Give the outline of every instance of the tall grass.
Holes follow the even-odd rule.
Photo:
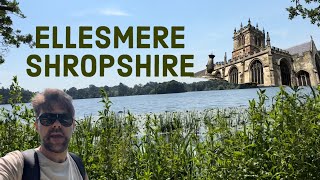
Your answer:
[[[111,103],[104,91],[102,91],[104,108],[99,112],[98,118],[88,117],[77,120],[77,125],[70,144],[69,150],[80,155],[84,161],[90,179],[320,179],[320,142],[319,138],[320,128],[320,96],[318,90],[309,96],[300,94],[297,88],[292,93],[288,93],[281,87],[278,95],[274,98],[271,106],[267,108],[265,104],[267,97],[263,89],[259,91],[259,99],[250,101],[249,108],[244,110],[235,108],[225,109],[210,109],[199,112],[166,112],[159,114],[148,114],[139,117],[128,112],[124,114],[116,114],[110,110]],[[0,113],[0,152],[1,157],[8,152],[17,149],[22,150],[35,147],[40,144],[32,125],[34,120],[32,111],[22,106],[15,105],[18,95],[12,102],[12,111],[2,109]],[[19,88],[17,83],[13,83],[12,94],[19,95]]]

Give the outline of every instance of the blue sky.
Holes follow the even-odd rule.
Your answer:
[[[65,89],[73,87],[80,88],[87,87],[91,84],[98,86],[112,86],[117,85],[121,82],[131,87],[135,84],[144,84],[150,81],[162,82],[172,80],[191,82],[198,80],[194,78],[170,77],[138,77],[132,76],[125,78],[120,77],[116,70],[119,66],[108,69],[104,77],[96,76],[88,78],[81,75],[77,77],[44,77],[43,71],[39,77],[29,77],[25,71],[29,67],[25,61],[30,54],[37,54],[43,57],[47,53],[53,58],[55,54],[74,54],[80,58],[85,54],[91,54],[97,57],[101,54],[109,54],[117,57],[122,54],[129,54],[133,57],[137,54],[143,55],[150,54],[173,54],[177,56],[184,54],[194,54],[194,67],[186,70],[196,72],[205,68],[208,56],[212,51],[216,56],[215,61],[223,61],[224,52],[227,52],[228,59],[231,58],[233,43],[232,37],[234,28],[239,29],[241,21],[246,26],[249,18],[254,26],[258,23],[259,28],[263,28],[270,33],[271,45],[284,49],[310,40],[311,34],[319,50],[320,48],[320,39],[319,28],[315,25],[310,24],[308,19],[297,18],[293,20],[288,20],[288,14],[285,8],[290,6],[290,0],[258,0],[254,1],[250,0],[235,1],[231,0],[220,1],[208,0],[191,1],[181,0],[170,1],[166,0],[159,1],[141,0],[130,1],[124,0],[60,1],[62,0],[50,1],[31,0],[31,1],[20,1],[20,8],[27,18],[22,20],[14,16],[14,26],[20,29],[25,33],[35,34],[36,26],[57,26],[61,34],[60,38],[65,42],[63,33],[65,26],[71,26],[73,33],[71,38],[76,39],[78,26],[107,26],[111,28],[118,26],[125,30],[128,26],[165,26],[169,28],[173,26],[185,26],[184,49],[129,49],[124,46],[118,49],[58,49],[31,49],[26,46],[19,48],[11,48],[6,57],[6,62],[0,66],[0,87],[10,87],[12,76],[17,75],[20,85],[24,88],[34,91],[41,91],[45,88],[50,87]],[[181,68],[177,65],[176,69]]]

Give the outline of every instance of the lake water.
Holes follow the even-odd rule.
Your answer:
[[[250,102],[247,101],[258,98],[257,91],[258,91],[257,87],[252,89],[237,89],[227,90],[205,91],[190,92],[170,94],[150,95],[129,96],[119,97],[110,97],[111,102],[112,100],[111,110],[117,112],[130,110],[131,113],[140,114],[152,112],[155,113],[169,111],[201,110],[211,108],[243,107],[247,107]],[[98,115],[98,111],[103,109],[103,104],[99,102],[102,98],[94,98],[92,99],[84,99],[74,100],[74,104],[77,117],[82,117],[86,115]],[[275,96],[279,90],[279,87],[262,88],[266,90],[266,95],[269,97]],[[309,87],[302,90],[305,93],[310,93]],[[10,105],[2,105],[1,107],[10,108]],[[286,90],[291,91],[287,87]],[[270,97],[269,104],[271,101]]]

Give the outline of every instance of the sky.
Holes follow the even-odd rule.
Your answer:
[[[65,26],[71,26],[71,40],[77,44],[79,26],[92,26],[94,30],[100,26],[108,26],[112,31],[114,26],[118,26],[124,31],[130,26],[136,27],[141,26],[164,26],[169,29],[173,26],[184,26],[184,39],[179,41],[186,46],[182,49],[171,48],[129,49],[126,44],[122,44],[118,49],[113,48],[101,49],[97,48],[87,49],[55,49],[51,48],[47,49],[31,48],[25,45],[18,48],[12,47],[6,55],[6,62],[0,66],[0,87],[8,88],[12,82],[13,76],[17,76],[20,86],[31,91],[41,91],[46,88],[53,88],[68,89],[72,87],[84,88],[90,85],[101,86],[113,86],[122,83],[132,87],[136,84],[145,84],[150,81],[159,82],[174,80],[188,83],[201,80],[196,78],[186,77],[153,77],[145,77],[144,70],[141,77],[136,77],[134,73],[128,77],[121,77],[117,72],[118,66],[116,61],[114,66],[105,70],[105,75],[100,78],[99,73],[92,77],[84,77],[81,73],[80,64],[75,68],[80,77],[67,76],[69,77],[55,77],[53,71],[48,78],[44,76],[44,55],[48,54],[53,60],[56,55],[74,54],[80,59],[84,54],[91,54],[98,58],[102,54],[110,54],[116,59],[123,54],[128,54],[134,58],[138,53],[144,59],[146,54],[154,55],[173,54],[179,58],[181,54],[187,54],[194,55],[194,59],[187,62],[193,62],[193,68],[187,68],[186,71],[197,72],[204,69],[210,53],[216,55],[215,62],[222,61],[226,51],[229,60],[233,47],[233,31],[240,28],[240,23],[247,26],[249,17],[253,26],[258,23],[259,28],[269,32],[272,46],[284,49],[309,41],[312,36],[318,49],[320,49],[320,30],[316,25],[312,25],[308,19],[296,18],[292,20],[288,20],[288,13],[285,8],[293,4],[288,0],[254,0],[244,0],[240,1],[228,0],[221,1],[211,0],[201,0],[197,1],[185,0],[177,0],[173,1],[167,0],[158,1],[142,0],[94,0],[88,1],[76,0],[64,1],[60,0],[52,1],[32,0],[28,1],[20,1],[20,9],[28,18],[22,19],[13,15],[14,27],[25,33],[29,33],[35,36],[37,26],[49,26],[52,33],[52,26],[58,26],[58,41],[65,42]],[[41,67],[42,71],[39,77],[30,77],[26,70],[31,68],[27,63],[27,57],[32,54],[37,54],[42,58]],[[180,58],[175,69],[178,73],[180,68]],[[42,42],[50,43],[53,38],[50,34],[50,39]],[[136,65],[131,63],[133,71]],[[63,73],[63,63],[60,67]],[[165,41],[169,42],[170,38]]]

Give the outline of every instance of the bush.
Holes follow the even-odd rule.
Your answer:
[[[226,109],[210,109],[199,112],[177,112],[157,114],[147,114],[143,116],[136,116],[128,112],[124,114],[117,114],[110,111],[111,103],[103,90],[102,92],[104,107],[99,113],[98,118],[88,117],[77,120],[77,127],[71,141],[69,150],[79,154],[83,159],[90,179],[320,179],[320,142],[319,138],[320,128],[320,98],[319,91],[313,92],[312,96],[302,95],[298,89],[294,89],[293,93],[288,93],[281,87],[280,91],[274,99],[271,106],[267,108],[264,102],[269,98],[264,94],[264,90],[259,91],[259,101],[253,100],[249,102],[249,108],[245,110],[232,108]],[[2,156],[7,152],[17,149],[23,150],[40,145],[37,135],[31,126],[34,120],[32,111],[21,105],[12,103],[12,111],[2,109],[0,113],[0,132],[1,138],[0,151]],[[12,95],[18,95],[20,90],[15,80],[13,87]],[[20,96],[15,96],[12,102],[17,102]]]

